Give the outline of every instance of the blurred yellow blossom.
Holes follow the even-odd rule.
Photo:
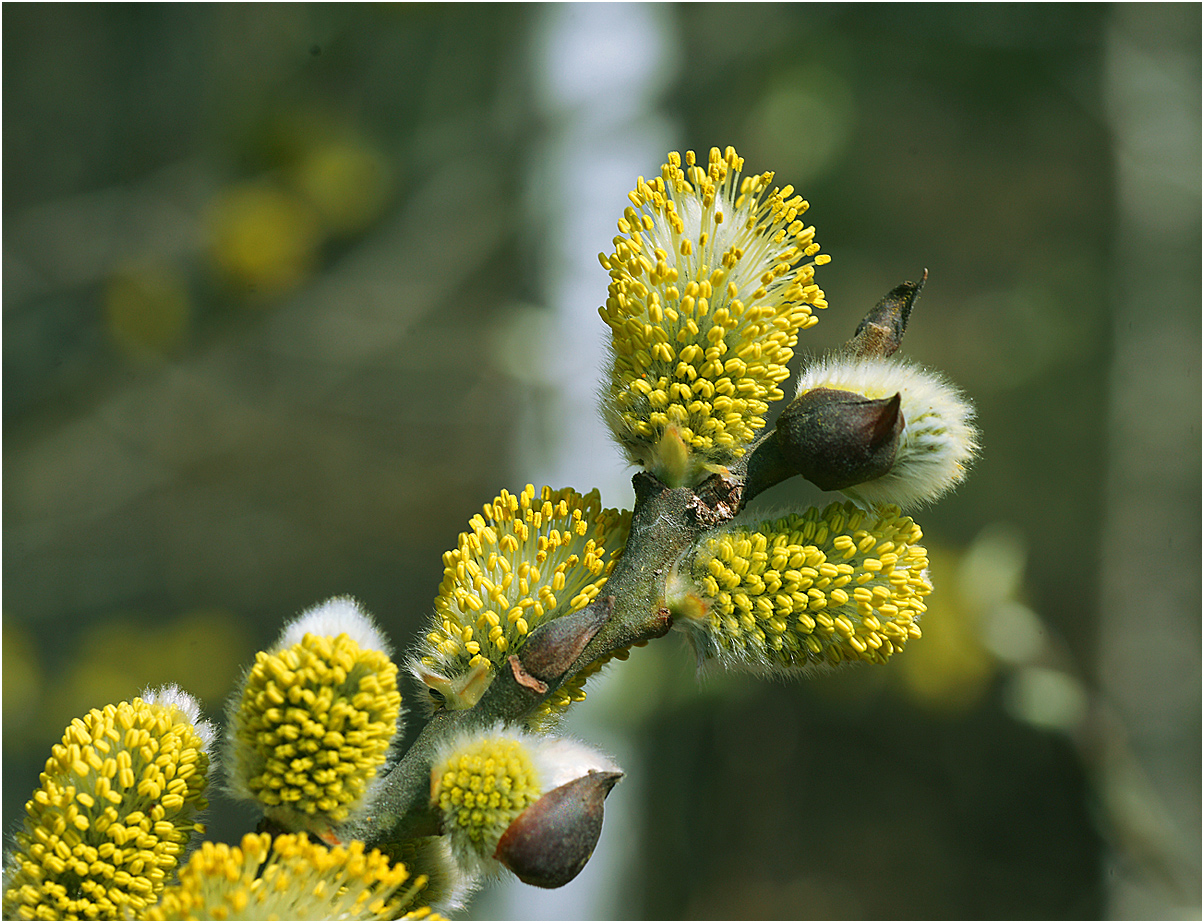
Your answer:
[[[995,660],[982,644],[978,627],[978,614],[959,592],[957,585],[958,556],[949,551],[929,547],[930,572],[934,583],[940,589],[926,600],[927,608],[923,618],[924,643],[916,646],[899,663],[899,675],[910,698],[932,711],[958,713],[970,710],[981,698],[995,672]]]
[[[325,141],[306,151],[296,166],[295,183],[317,210],[328,230],[337,234],[350,234],[364,229],[380,214],[387,202],[392,183],[389,166],[379,152],[361,139],[348,138]]]
[[[240,668],[239,653],[251,643],[245,620],[226,610],[200,608],[181,613],[155,612],[153,621],[128,614],[117,615],[83,629],[74,648],[76,652],[47,688],[43,714],[51,727],[64,724],[97,701],[118,701],[132,685],[136,687],[159,686],[173,682],[191,690],[203,703],[222,703]],[[45,738],[35,741],[40,748],[51,742]]]
[[[15,739],[25,740],[40,722],[38,704],[41,698],[45,680],[37,647],[29,631],[18,623],[6,621],[3,627],[3,647],[2,691],[4,742],[6,747],[12,746]]]
[[[106,330],[113,341],[124,353],[140,357],[155,357],[171,352],[183,339],[189,324],[192,308],[186,280],[178,270],[161,263],[153,262],[128,266],[117,271],[106,281],[103,294],[103,305]]]
[[[229,187],[219,194],[211,206],[209,215],[210,251],[216,267],[229,283],[262,297],[284,293],[302,282],[313,268],[321,241],[319,222],[312,206],[302,197],[269,182],[248,182]]]

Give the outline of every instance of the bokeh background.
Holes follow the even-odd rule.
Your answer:
[[[752,171],[771,169],[805,195],[830,264],[817,275],[832,307],[803,338],[796,361],[841,343],[882,293],[930,271],[904,347],[915,360],[944,369],[979,405],[983,457],[958,493],[921,514],[937,584],[923,638],[893,663],[790,684],[711,674],[700,680],[679,638],[653,643],[597,681],[570,728],[613,751],[629,774],[609,799],[601,846],[584,875],[560,892],[507,884],[482,893],[469,915],[528,918],[1198,918],[1200,913],[1200,75],[1199,5],[5,5],[3,8],[3,828],[10,835],[51,745],[72,717],[165,681],[181,683],[216,717],[240,670],[292,614],[337,592],[357,595],[404,650],[422,623],[441,578],[441,556],[484,501],[529,482],[600,488],[608,506],[630,505],[630,478],[592,409],[606,332],[596,314],[608,281],[598,263],[637,175],[656,175],[667,151],[735,145]],[[254,822],[216,796],[209,834],[236,838]],[[827,500],[805,484],[782,484],[763,498],[766,507]]]

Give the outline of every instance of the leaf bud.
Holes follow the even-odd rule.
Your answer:
[[[591,855],[601,829],[603,799],[623,773],[606,757],[591,747],[567,738],[536,735],[522,730],[498,725],[489,730],[455,738],[436,755],[431,772],[431,805],[440,816],[457,862],[470,875],[495,874],[508,867],[525,882],[543,887],[557,887],[574,878]]]
[[[882,298],[856,328],[853,339],[846,345],[845,351],[853,355],[864,357],[888,357],[898,350],[914,305],[927,279],[926,268],[919,283],[905,282],[893,289]]]
[[[536,678],[549,682],[560,678],[578,657],[610,616],[613,606],[613,597],[604,597],[600,603],[544,624],[534,631],[523,652],[521,662],[526,671]]]
[[[591,772],[548,792],[516,818],[502,835],[494,856],[527,884],[545,888],[560,888],[578,875],[591,857],[600,836],[603,819],[603,804],[607,795],[624,773],[615,771]]]
[[[904,423],[900,410],[901,396],[897,393],[892,396],[874,399],[848,391],[825,388],[815,388],[799,395],[783,412],[778,422],[778,442],[784,457],[795,471],[824,490],[838,490],[881,477],[889,471],[895,460]]]

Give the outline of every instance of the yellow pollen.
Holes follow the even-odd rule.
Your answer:
[[[570,488],[555,490],[545,487],[537,494],[533,484],[516,495],[505,490],[473,520],[474,532],[461,534],[457,549],[444,554],[444,579],[435,602],[435,614],[418,659],[422,668],[445,678],[450,685],[437,687],[438,704],[460,709],[476,702],[460,695],[454,684],[479,661],[497,668],[504,663],[509,654],[520,650],[530,633],[550,619],[574,612],[591,602],[610,574],[625,543],[631,514],[603,508],[597,490],[583,495]],[[493,618],[483,621],[480,612],[487,612]],[[479,535],[482,540],[475,545],[471,540]]]
[[[707,536],[686,557],[689,579],[683,584],[682,564],[670,586],[670,596],[683,602],[673,607],[677,624],[689,632],[704,652],[731,663],[773,669],[803,668],[854,660],[882,663],[920,633],[916,620],[924,609],[923,598],[932,590],[926,574],[927,557],[919,527],[895,507],[884,507],[869,515],[845,502],[749,527],[729,528]],[[686,602],[696,586],[710,602],[704,608]]]
[[[741,177],[743,161],[732,149],[711,149],[705,170],[688,151],[685,160],[671,153],[655,186],[640,179],[629,197],[632,204],[621,221],[613,255],[599,255],[611,278],[607,303],[598,311],[612,330],[613,362],[607,394],[607,417],[613,433],[632,461],[644,465],[668,484],[694,483],[741,454],[764,425],[768,402],[783,397],[777,385],[786,379],[798,332],[814,322],[813,311],[827,306],[822,291],[813,284],[814,267],[828,260],[811,248],[814,231],[796,219],[808,206],[790,187],[773,188],[771,173]],[[744,395],[748,402],[733,410],[691,398],[697,381],[709,381],[719,393]],[[717,351],[706,364],[695,366],[697,352]],[[673,431],[689,451],[683,459],[675,441],[665,439]],[[719,361],[724,355],[740,357],[739,365]],[[718,382],[731,376],[726,391]]]

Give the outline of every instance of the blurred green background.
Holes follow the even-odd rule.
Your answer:
[[[592,409],[606,332],[596,314],[608,281],[599,264],[637,175],[656,175],[667,151],[735,145],[752,171],[773,170],[807,197],[829,264],[817,274],[832,307],[802,339],[796,361],[841,343],[882,293],[929,270],[904,351],[947,372],[978,404],[984,455],[958,494],[921,513],[937,586],[921,640],[890,665],[788,684],[696,672],[679,638],[648,646],[598,680],[569,727],[614,752],[629,774],[609,799],[601,846],[583,876],[557,892],[510,884],[485,891],[469,909],[478,918],[1198,918],[1200,913],[1200,7],[1196,5],[30,5],[3,8],[4,275],[3,824],[10,835],[50,748],[72,717],[165,681],[182,684],[216,717],[242,666],[299,610],[338,592],[357,595],[404,651],[430,608],[447,551],[480,504],[528,482],[601,488],[608,506],[630,505],[629,477]],[[254,822],[216,795],[209,835],[235,838]],[[827,500],[804,483],[770,491],[764,506]]]

